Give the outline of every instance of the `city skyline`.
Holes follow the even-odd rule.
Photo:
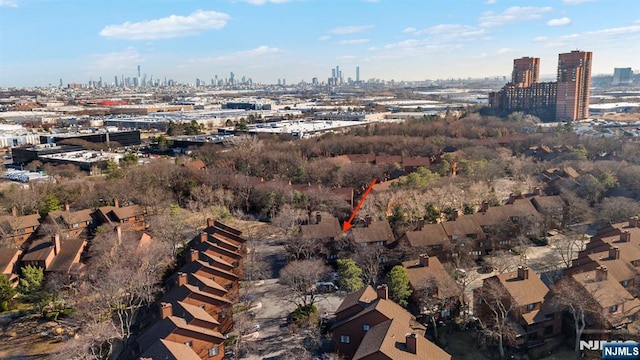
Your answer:
[[[640,6],[634,1],[561,0],[532,2],[530,6],[521,2],[492,0],[441,2],[420,6],[409,0],[363,0],[333,1],[307,0],[225,0],[210,2],[200,0],[112,1],[81,3],[65,0],[0,0],[0,87],[57,86],[61,78],[64,84],[102,80],[109,84],[122,77],[169,78],[180,83],[195,83],[197,78],[208,84],[215,76],[224,80],[232,71],[257,83],[285,83],[312,82],[313,77],[326,84],[332,76],[332,69],[339,67],[343,80],[359,78],[364,81],[372,78],[400,81],[414,81],[454,78],[506,76],[514,58],[527,57],[540,58],[540,78],[556,77],[556,54],[582,48],[594,53],[592,75],[612,74],[614,68],[640,69]],[[142,73],[138,76],[138,64]]]

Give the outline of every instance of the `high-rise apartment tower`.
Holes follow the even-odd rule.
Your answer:
[[[556,104],[556,121],[574,121],[588,118],[589,112],[588,113],[590,91],[592,56],[592,52],[586,52],[575,50],[568,53],[559,54],[557,77]]]
[[[512,75],[512,82],[515,86],[520,87],[528,87],[534,84],[539,82],[539,78],[540,58],[525,57],[518,59],[514,59],[514,63]]]

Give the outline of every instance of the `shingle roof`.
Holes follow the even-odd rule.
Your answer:
[[[58,254],[57,254],[47,270],[48,271],[56,271],[69,273],[74,260],[79,254],[81,254],[87,244],[86,240],[82,239],[68,239],[60,241],[60,250]]]
[[[377,353],[384,354],[387,358],[395,360],[412,360],[417,359],[440,360],[450,360],[452,356],[419,334],[415,334],[416,346],[416,354],[409,351],[406,341],[407,334],[411,334],[411,329],[397,319],[390,319],[379,324],[373,327],[367,332],[353,358],[355,360],[363,360],[377,358],[372,356]]]
[[[54,247],[52,242],[48,240],[43,239],[33,243],[29,248],[25,254],[22,259],[23,262],[32,261],[40,261],[44,260],[48,257],[50,253],[54,251]]]
[[[435,224],[425,224],[421,230],[415,231],[407,231],[405,235],[411,247],[426,247],[436,245],[442,245],[449,244],[449,238],[444,228],[439,222]]]
[[[220,339],[224,339],[223,335],[217,331],[211,330],[203,327],[187,324],[185,319],[175,316],[170,316],[156,322],[147,330],[138,337],[137,342],[143,349],[149,348],[153,344],[159,339],[165,338],[171,334],[177,329],[185,330],[190,332],[194,332],[204,336],[208,336],[210,339],[209,341],[214,342],[213,338]]]
[[[306,239],[321,239],[334,238],[341,234],[342,234],[342,229],[337,218],[333,217],[323,216],[319,224],[314,224],[302,225],[300,229],[300,234],[301,238]]]
[[[12,260],[21,254],[22,250],[18,248],[0,248],[0,269],[6,274],[10,274],[14,270]]]
[[[495,276],[518,305],[522,306],[543,301],[549,290],[539,277],[533,271],[529,269],[529,274],[527,279],[522,279],[518,277],[518,271],[500,274]]]
[[[154,343],[141,355],[141,359],[164,360],[201,360],[199,356],[195,353],[193,349],[185,344],[170,341],[163,339],[159,339]]]
[[[351,236],[354,242],[359,243],[363,243],[383,241],[387,244],[392,243],[394,239],[393,233],[389,224],[387,220],[381,221],[372,221],[368,226],[359,228],[351,228]]]
[[[377,293],[372,286],[368,285],[362,289],[348,294],[336,310],[335,313],[337,314],[344,310],[345,310],[360,303],[370,303],[377,299]]]
[[[91,209],[82,209],[84,210],[72,211],[63,211],[65,210],[51,212],[48,214],[52,219],[56,220],[62,218],[66,224],[71,225],[91,221],[93,220],[92,215],[94,211]]]
[[[403,262],[402,265],[406,270],[409,278],[410,285],[415,289],[419,288],[424,280],[432,277],[436,283],[438,294],[438,298],[443,299],[460,296],[461,295],[461,291],[457,283],[453,279],[441,263],[437,257],[428,257],[428,266],[420,266],[420,260],[414,260]]]
[[[215,319],[202,308],[198,306],[192,305],[181,301],[177,301],[177,304],[187,313],[192,317],[199,320],[219,325],[219,322]]]
[[[0,224],[2,227],[14,232],[19,229],[22,229],[30,227],[36,227],[40,225],[39,218],[40,220],[40,214],[30,214],[32,215],[16,216],[16,217],[9,215],[0,216]]]
[[[484,233],[480,227],[474,220],[472,216],[463,216],[465,215],[458,217],[458,219],[454,221],[447,221],[442,223],[443,226],[448,236],[457,236],[463,239],[468,235],[473,234],[478,235]]]

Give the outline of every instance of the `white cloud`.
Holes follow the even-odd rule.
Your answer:
[[[88,66],[88,70],[97,74],[110,73],[117,73],[118,71],[127,70],[131,71],[133,66],[132,64],[138,64],[144,61],[144,57],[134,48],[130,47],[125,50],[120,52],[115,52],[95,54],[91,55],[90,65]]]
[[[563,26],[570,25],[572,22],[570,18],[566,17],[561,17],[563,18],[552,19],[547,22],[547,25],[550,26]]]
[[[0,7],[7,7],[16,8],[18,7],[18,3],[16,1],[12,0],[0,0]]]
[[[518,51],[518,49],[510,48],[502,48],[496,51],[497,54],[500,55],[516,52]]]
[[[350,26],[340,27],[334,28],[328,31],[329,33],[337,35],[343,35],[359,33],[363,32],[369,29],[373,28],[373,26],[371,25],[368,25],[364,26]]]
[[[325,35],[321,36],[320,36],[318,40],[321,41],[327,41],[332,38],[330,37],[332,36]]]
[[[413,33],[417,32],[417,29],[413,27],[408,27],[403,30],[404,33]]]
[[[548,39],[547,37],[543,36],[538,36],[533,39],[534,42],[540,42],[547,41]]]
[[[173,15],[163,18],[133,23],[129,21],[119,25],[108,25],[100,31],[99,35],[109,38],[135,40],[149,40],[173,38],[198,34],[210,29],[219,29],[225,26],[230,17],[228,14],[212,11],[198,10],[187,16]]]
[[[276,55],[284,52],[282,50],[276,47],[272,47],[263,45],[253,49],[218,56],[193,59],[188,60],[188,64],[213,64],[211,63],[220,64],[237,64],[241,62],[250,62],[255,60],[255,58],[261,58],[270,55]]]
[[[242,0],[245,2],[255,5],[263,5],[267,3],[269,3],[280,4],[289,2],[292,0]]]
[[[542,14],[552,11],[552,7],[525,7],[513,6],[508,8],[501,13],[497,13],[493,11],[484,12],[479,18],[480,26],[485,27],[489,27],[500,26],[509,23],[517,23],[541,18]]]
[[[484,3],[489,4],[493,4],[497,1],[495,0],[488,0]]]
[[[577,5],[583,3],[589,2],[593,2],[596,0],[563,0],[563,3],[567,5]]]
[[[341,45],[356,45],[365,44],[369,42],[371,40],[367,39],[350,39],[348,40],[343,40],[338,43]]]

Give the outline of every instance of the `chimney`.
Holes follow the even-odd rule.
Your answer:
[[[214,219],[212,218],[207,218],[207,227],[213,227],[214,225]]]
[[[189,261],[192,262],[199,260],[199,251],[194,249],[191,249],[189,253]]]
[[[122,229],[119,225],[115,227],[114,232],[115,232],[117,237],[117,242],[119,246],[122,242]]]
[[[458,210],[459,209],[453,209],[452,214],[452,220],[455,221],[457,220],[460,214]]]
[[[200,235],[200,241],[201,243],[205,243],[208,239],[208,233],[206,232],[201,232]]]
[[[419,219],[418,222],[417,226],[416,231],[422,231],[423,227],[424,227],[425,221],[424,219]]]
[[[429,265],[429,258],[428,254],[420,254],[419,257],[419,263],[421,267],[428,267]]]
[[[534,187],[533,192],[534,195],[538,195],[538,196],[542,195],[542,192],[540,187]]]
[[[376,288],[377,296],[380,299],[388,299],[388,288],[386,284],[382,284],[384,285],[381,285]]]
[[[631,239],[630,233],[629,231],[625,231],[620,234],[620,242],[630,242],[630,237]]]
[[[116,208],[120,207],[119,200],[116,198],[114,198],[113,203],[114,203],[114,207],[116,207]]]
[[[489,205],[488,201],[483,201],[481,207],[481,211],[484,213],[488,210],[489,206]]]
[[[52,242],[54,247],[54,257],[56,254],[57,256],[60,251],[61,247],[60,236],[59,234],[55,234],[52,238]]]
[[[417,337],[415,333],[410,333],[406,334],[406,345],[407,351],[413,354],[417,354]]]
[[[517,270],[518,274],[518,278],[522,280],[527,280],[529,277],[529,270],[527,266],[519,266]]]
[[[178,272],[176,279],[176,286],[178,286],[179,287],[187,284],[187,274],[182,272]]]
[[[638,227],[638,217],[631,217],[629,220],[629,227],[634,228]]]
[[[620,251],[619,247],[616,246],[609,249],[609,258],[612,260],[616,260],[620,258]]]
[[[11,213],[13,217],[17,217],[17,207],[13,206],[15,207],[12,207]]]
[[[371,225],[372,219],[373,218],[369,215],[366,215],[365,218],[365,222],[367,227]]]
[[[513,193],[510,193],[509,196],[509,198],[507,203],[510,204],[514,204],[516,197],[517,196]]]
[[[321,220],[322,217],[320,212],[316,212],[316,224],[318,224],[322,221]]]
[[[66,212],[70,212],[70,205],[67,203],[65,203],[64,206],[64,208]]]
[[[606,266],[600,266],[595,269],[596,273],[596,281],[602,281],[607,280],[607,278],[608,270]]]
[[[160,317],[161,319],[165,319],[171,316],[173,316],[172,305],[171,303],[162,302],[160,305]]]

